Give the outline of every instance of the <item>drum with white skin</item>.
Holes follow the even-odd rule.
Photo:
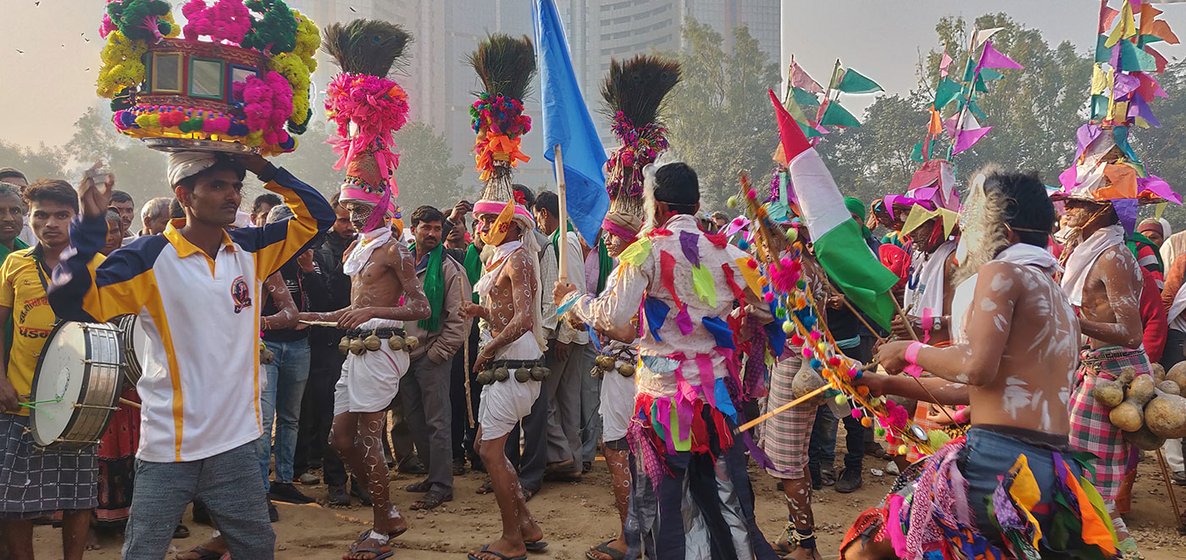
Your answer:
[[[140,356],[147,350],[147,334],[141,326],[137,315],[129,314],[117,318],[113,322],[120,330],[124,361],[124,376],[131,385],[136,386],[143,372]]]
[[[81,449],[98,443],[116,407],[120,390],[123,352],[120,329],[109,323],[63,322],[52,331],[40,356],[32,386],[30,429],[35,443],[40,446],[68,449]]]

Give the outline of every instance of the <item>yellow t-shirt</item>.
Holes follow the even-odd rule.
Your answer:
[[[56,320],[54,312],[49,303],[42,280],[49,281],[49,271],[39,271],[40,266],[32,254],[35,248],[11,252],[0,267],[0,307],[10,308],[13,325],[13,341],[8,358],[6,374],[19,396],[23,397],[31,393],[32,382],[40,355]],[[27,417],[29,410],[23,407],[19,414]]]

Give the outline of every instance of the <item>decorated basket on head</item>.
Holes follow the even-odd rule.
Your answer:
[[[310,75],[316,68],[315,54],[321,40],[313,21],[279,0],[219,0],[209,5],[206,0],[190,0],[181,7],[187,23],[181,27],[175,22],[169,3],[162,0],[109,0],[99,33],[106,39],[97,85],[98,95],[112,100],[113,122],[119,132],[145,141],[150,147],[164,151],[199,150],[235,152],[254,151],[268,156],[295,150],[296,141],[292,134],[303,134],[310,118]]]
[[[1128,232],[1134,228],[1138,204],[1169,202],[1180,204],[1181,198],[1164,179],[1150,173],[1128,142],[1133,127],[1145,128],[1161,126],[1148,106],[1156,97],[1167,97],[1155,76],[1165,71],[1166,60],[1150,45],[1161,41],[1176,44],[1178,39],[1163,20],[1157,18],[1162,12],[1147,3],[1124,1],[1118,11],[1105,5],[1102,9],[1091,86],[1090,121],[1077,130],[1077,149],[1073,164],[1059,176],[1062,189],[1051,194],[1054,199],[1073,199],[1112,205]]]
[[[515,38],[502,34],[494,34],[480,43],[476,51],[470,55],[469,61],[481,80],[484,89],[470,108],[473,129],[477,135],[474,149],[476,166],[484,185],[473,210],[475,215],[494,214],[499,216],[493,226],[478,233],[488,245],[500,245],[512,222],[517,222],[525,230],[534,226],[534,220],[529,210],[513,196],[512,181],[513,171],[519,162],[529,161],[529,157],[520,151],[521,137],[531,130],[531,120],[524,112],[522,100],[526,97],[536,69],[534,48],[528,37]]]
[[[409,110],[406,91],[387,76],[403,55],[411,37],[401,26],[384,21],[359,19],[346,24],[332,24],[324,30],[325,48],[343,70],[327,87],[325,106],[327,118],[336,125],[336,137],[330,140],[340,157],[334,169],[346,168],[346,177],[341,187],[341,201],[359,203],[370,207],[370,214],[364,226],[363,232],[371,232],[388,226],[391,218],[400,231],[403,227],[397,202],[398,190],[393,174],[400,161],[392,135],[406,123]]]
[[[602,225],[606,232],[630,241],[634,240],[645,222],[644,203],[644,171],[648,165],[653,164],[668,147],[665,128],[659,120],[659,112],[663,99],[680,82],[681,70],[678,62],[658,56],[639,55],[624,62],[612,60],[609,72],[602,85],[601,92],[612,120],[612,131],[622,143],[606,161],[607,178],[606,187],[610,200],[610,206]]]

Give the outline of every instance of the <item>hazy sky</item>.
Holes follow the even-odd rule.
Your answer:
[[[795,33],[791,48],[803,67],[818,79],[825,80],[836,57],[880,82],[890,92],[908,91],[915,83],[914,70],[919,54],[935,47],[934,23],[943,15],[962,15],[969,19],[988,12],[1004,12],[1029,27],[1040,29],[1049,42],[1070,40],[1083,52],[1094,42],[1098,0],[792,0],[785,2],[796,14]],[[0,0],[0,9],[6,24],[0,36],[0,140],[28,145],[64,143],[72,134],[73,121],[89,106],[100,102],[93,89],[103,43],[96,33],[105,0]],[[1186,4],[1164,6],[1170,25],[1186,38]],[[1159,48],[1168,58],[1186,55],[1182,47]]]

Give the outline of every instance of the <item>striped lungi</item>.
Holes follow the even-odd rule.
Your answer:
[[[1075,450],[1092,453],[1097,459],[1095,463],[1095,474],[1092,482],[1109,508],[1115,501],[1127,469],[1130,447],[1123,437],[1123,432],[1109,421],[1109,409],[1097,401],[1090,393],[1099,379],[1112,380],[1120,376],[1123,368],[1132,367],[1137,375],[1150,375],[1151,367],[1144,350],[1132,350],[1115,347],[1107,347],[1100,349],[1083,351],[1069,403],[1070,425],[1069,443]]]
[[[790,409],[767,420],[764,424],[760,446],[770,459],[774,468],[767,470],[770,475],[780,479],[798,479],[806,476],[805,470],[808,464],[810,439],[818,406],[804,404]],[[779,362],[771,371],[770,387],[766,413],[793,400],[792,384],[795,376],[803,366],[802,360],[792,351],[792,356]]]

